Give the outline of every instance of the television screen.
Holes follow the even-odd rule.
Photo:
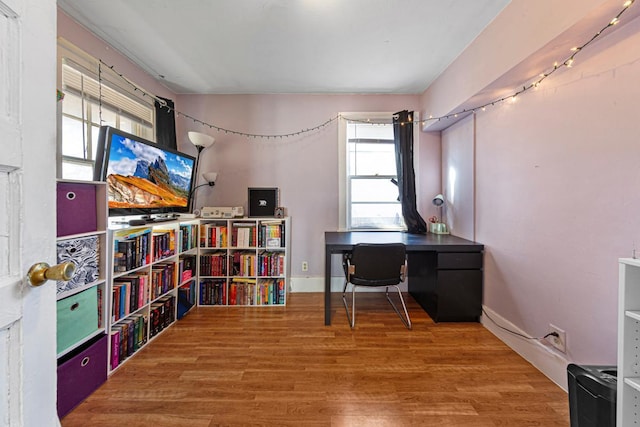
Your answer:
[[[157,213],[189,212],[189,199],[194,173],[195,157],[159,146],[152,142],[109,126],[102,126],[99,133],[94,179],[107,182],[109,215],[148,215]]]

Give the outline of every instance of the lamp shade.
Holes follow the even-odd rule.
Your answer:
[[[216,181],[218,173],[216,172],[206,172],[202,174],[203,178],[209,183],[212,183]]]
[[[215,140],[212,136],[198,132],[190,131],[188,134],[189,139],[195,147],[199,147],[206,148],[212,145]]]
[[[439,207],[443,205],[445,201],[443,195],[441,194],[439,194],[435,196],[432,201],[433,205]]]

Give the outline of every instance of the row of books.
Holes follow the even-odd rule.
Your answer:
[[[179,282],[183,283],[188,280],[195,276],[196,262],[196,255],[185,255],[181,256],[178,262],[178,274]]]
[[[233,247],[243,248],[256,247],[257,245],[257,236],[256,225],[252,223],[233,223],[231,241]]]
[[[151,274],[151,286],[150,299],[153,300],[161,296],[175,287],[175,264],[170,262],[165,263],[158,263],[153,266]]]
[[[227,231],[227,227],[223,225],[209,224],[200,224],[200,247],[226,248],[228,245]]]
[[[241,248],[258,247],[283,247],[285,240],[285,223],[280,220],[271,220],[267,221],[261,221],[257,227],[255,223],[239,222],[232,223],[231,238],[231,247]],[[224,225],[212,223],[210,224],[200,224],[200,247],[225,248],[229,247],[228,234],[228,227]]]
[[[227,256],[226,252],[217,252],[219,253],[205,254],[200,255],[200,276],[227,276]]]
[[[200,282],[200,290],[199,305],[248,305],[252,306],[261,305],[279,305],[285,303],[285,280],[283,279],[261,279],[257,281],[254,279],[234,279],[227,285],[226,280],[214,279],[205,279]]]
[[[269,248],[278,248],[284,246],[285,238],[285,223],[278,220],[274,220],[272,221],[264,221],[260,223],[258,233],[258,247]]]
[[[153,259],[158,260],[166,258],[175,255],[176,252],[175,247],[175,230],[171,229],[170,230],[154,231],[152,238],[153,246]]]
[[[269,280],[258,280],[257,284],[254,280],[233,280],[229,285],[229,296],[228,305],[273,305],[284,304],[285,300],[285,283],[284,279],[273,279]]]
[[[277,252],[263,251],[258,254],[258,276],[283,276],[285,273],[285,256],[283,252]]]
[[[114,272],[124,272],[150,264],[150,229],[144,229],[142,231],[126,235],[116,236],[114,244]]]
[[[256,254],[252,252],[238,252],[240,251],[232,253],[232,275],[237,276],[246,276],[244,277],[256,276]]]
[[[166,296],[151,304],[150,311],[151,322],[150,325],[150,337],[153,337],[161,332],[175,321],[175,296]]]
[[[151,305],[149,315],[151,320],[150,324],[146,313],[137,313],[130,316],[117,324],[112,326],[110,331],[111,351],[109,362],[112,371],[125,360],[145,345],[149,338],[153,337],[159,333],[175,321],[175,297],[171,296],[167,296],[155,302]]]
[[[200,282],[199,303],[201,305],[226,305],[226,280],[205,279]]]
[[[121,363],[127,358],[133,354],[143,346],[147,341],[147,337],[148,321],[146,315],[140,313],[131,316],[122,322],[111,327],[110,334],[111,345],[110,364],[111,370],[115,369]]]
[[[183,252],[187,251],[193,248],[197,247],[198,228],[198,224],[182,224],[179,226],[180,234],[180,251]]]
[[[112,322],[116,322],[142,307],[149,301],[149,279],[147,274],[133,274],[116,278],[113,282],[112,295]]]

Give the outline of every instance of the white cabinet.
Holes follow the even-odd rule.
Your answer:
[[[617,390],[617,426],[628,426],[640,424],[640,260],[628,258],[619,259],[619,295],[618,318],[618,367]]]
[[[243,218],[216,220],[201,220],[198,271],[199,282],[198,291],[198,304],[202,306],[282,306],[286,304],[290,266],[289,265],[290,218]]]

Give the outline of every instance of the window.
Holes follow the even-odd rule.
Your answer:
[[[67,179],[92,180],[99,129],[100,125],[109,125],[149,140],[154,140],[154,118],[155,110],[148,101],[128,92],[134,88],[123,88],[123,81],[111,70],[104,65],[99,72],[98,61],[81,52],[66,42],[60,40],[59,47],[60,87],[65,96],[61,103],[60,126],[58,152],[58,176]]]
[[[357,229],[379,229],[400,230],[405,229],[397,185],[393,183],[397,178],[394,141],[392,124],[374,124],[353,120],[347,120],[344,134],[346,157],[344,162],[345,174],[344,204],[345,214],[345,227],[350,230]]]

